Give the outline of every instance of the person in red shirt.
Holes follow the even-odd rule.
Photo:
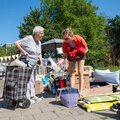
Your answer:
[[[76,61],[78,66],[79,84],[80,82],[79,86],[80,94],[82,94],[84,82],[83,78],[84,66],[85,61],[86,57],[86,55],[88,51],[87,43],[85,41],[82,37],[78,35],[74,35],[74,34],[71,28],[67,28],[63,31],[62,35],[63,41],[62,47],[63,53],[63,59],[62,59],[56,64],[58,65],[62,64],[62,63],[67,57],[68,61],[68,65],[69,63],[68,70],[68,71],[70,75],[70,87],[74,87],[75,85],[75,73],[74,73]]]

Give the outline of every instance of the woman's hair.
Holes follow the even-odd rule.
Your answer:
[[[39,32],[44,31],[44,28],[40,26],[35,26],[32,33],[33,35],[37,33],[41,33]]]
[[[71,37],[73,37],[74,34],[71,28],[66,28],[62,33],[62,38],[64,38],[64,36]]]

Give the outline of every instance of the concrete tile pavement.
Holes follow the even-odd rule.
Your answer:
[[[43,100],[31,105],[30,107],[26,109],[18,108],[16,110],[12,110],[11,103],[7,101],[5,101],[1,98],[2,94],[2,90],[0,90],[0,120],[120,120],[115,112],[108,110],[93,112],[88,113],[85,109],[79,106],[78,107],[70,108],[69,108],[62,106],[60,102],[56,102],[55,96],[48,92],[42,93],[44,94],[39,94],[40,97],[43,96]]]

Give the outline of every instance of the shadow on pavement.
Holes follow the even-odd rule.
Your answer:
[[[55,105],[63,106],[60,101],[53,101],[49,102],[50,104]]]
[[[15,110],[16,109],[12,104],[12,100],[7,99],[3,99],[0,95],[0,108],[8,109],[11,110]],[[54,96],[53,94],[49,92],[45,92],[43,93],[37,94],[38,97],[42,97],[46,99],[47,98],[55,98],[55,94]],[[16,107],[20,108],[24,108],[18,104],[19,105]]]
[[[97,112],[93,112],[99,115],[102,115],[104,119],[105,116],[107,120],[107,117],[110,118],[117,120],[120,120],[120,117],[116,114],[118,113],[114,114],[110,113],[107,113],[103,112],[105,113],[101,112],[103,113]]]
[[[51,98],[55,98],[57,96],[55,95],[54,95],[50,92],[46,91],[43,93],[37,94],[38,97]]]
[[[0,108],[8,109],[10,110],[14,110],[16,109],[12,106],[12,102],[6,99],[7,100],[0,100]],[[0,97],[0,99],[1,99],[1,98]]]
[[[87,109],[86,108],[81,106],[81,105],[78,104],[78,107],[85,111],[86,113],[87,111]]]

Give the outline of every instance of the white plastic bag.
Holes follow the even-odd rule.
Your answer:
[[[14,60],[14,61],[10,63],[10,66],[18,66],[27,67],[27,64],[26,64],[18,59]]]
[[[50,61],[53,68],[56,72],[59,72],[61,70],[57,65],[52,59],[50,56],[48,59]]]

